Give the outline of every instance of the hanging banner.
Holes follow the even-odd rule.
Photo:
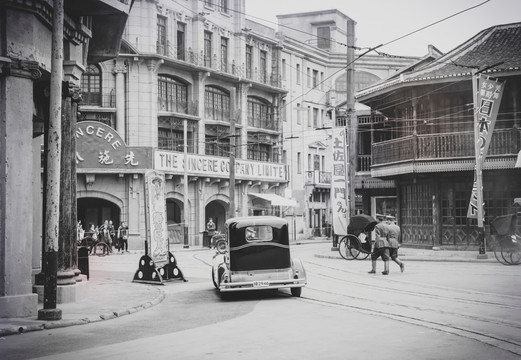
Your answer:
[[[475,124],[474,128],[475,134],[475,148],[476,164],[480,164],[480,169],[484,162],[485,157],[489,148],[503,93],[505,82],[488,77],[478,77],[472,81],[478,81],[477,106],[477,110],[475,116]],[[477,198],[477,184],[476,177],[482,175],[477,173],[478,170],[475,169],[474,176],[474,182],[469,206],[467,216],[469,218],[477,218],[478,203]]]
[[[350,213],[348,206],[347,196],[348,192],[346,186],[346,178],[348,174],[348,165],[346,151],[346,132],[344,128],[334,129],[332,136],[332,160],[333,169],[332,174],[331,203],[332,209],[333,231],[335,235],[347,235],[348,216]]]

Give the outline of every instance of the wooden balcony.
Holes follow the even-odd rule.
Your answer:
[[[428,172],[432,171],[432,162],[438,163],[438,171],[443,171],[443,166],[449,164],[457,166],[458,161],[472,162],[475,156],[474,137],[474,132],[462,132],[458,133],[450,133],[409,136],[372,144],[372,171],[376,167],[381,169],[389,166],[416,163],[415,171],[422,172],[422,166],[429,166]],[[521,148],[521,130],[516,128],[508,129],[494,130],[491,143],[487,155],[489,157],[493,156],[497,158],[510,158],[515,157]],[[402,173],[411,172],[411,166],[404,166]],[[467,170],[465,167],[458,170]]]

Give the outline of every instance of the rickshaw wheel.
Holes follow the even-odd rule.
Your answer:
[[[291,294],[294,297],[300,297],[302,292],[302,288],[300,287],[293,287],[295,288],[290,288]]]
[[[501,255],[507,264],[514,265],[518,265],[521,261],[521,255],[520,251],[521,251],[519,244],[510,242],[507,246],[502,246],[501,249]]]
[[[502,253],[502,247],[499,243],[494,247],[493,252],[494,250],[494,255],[497,261],[502,264],[504,265],[508,265],[508,262],[503,258]]]
[[[349,237],[349,235],[347,235],[342,238],[339,242],[338,246],[338,250],[342,258],[346,259],[347,260],[351,260],[355,259],[351,250],[352,245],[352,241]]]

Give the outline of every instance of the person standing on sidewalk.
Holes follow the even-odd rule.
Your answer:
[[[388,225],[383,221],[382,217],[378,217],[379,223],[375,227],[376,238],[372,245],[371,253],[372,269],[368,272],[371,274],[376,274],[376,263],[378,258],[381,257],[384,263],[384,271],[381,273],[384,275],[389,275],[389,243],[387,239],[389,230]]]
[[[118,229],[118,236],[117,234],[119,244],[118,251],[118,253],[120,249],[123,254],[124,251],[128,252],[128,227],[124,221],[122,221]]]
[[[398,258],[398,250],[400,246],[399,241],[401,230],[399,226],[397,225],[392,216],[386,216],[386,222],[388,226],[388,237],[390,256],[391,260],[392,260],[400,266],[401,272],[403,272],[405,266],[403,262]]]

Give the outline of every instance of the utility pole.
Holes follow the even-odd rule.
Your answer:
[[[47,164],[47,195],[45,205],[45,249],[45,253],[43,266],[45,275],[44,286],[44,300],[43,309],[38,311],[38,320],[59,320],[63,317],[61,310],[56,308],[57,300],[57,276],[59,241],[59,215],[60,193],[61,132],[63,60],[63,41],[64,17],[63,0],[53,0],[53,22],[51,67],[49,132],[46,134],[48,143]]]
[[[188,145],[187,140],[188,142],[187,135],[188,134],[187,127],[187,119],[183,119],[183,124],[184,149],[183,179],[184,183],[183,189],[184,187],[184,201],[183,203],[184,207],[183,211],[184,215],[184,227],[183,225],[184,233],[183,231],[184,237],[184,243],[183,248],[189,248],[189,227],[188,229],[189,224],[189,220],[190,216],[189,216],[188,193],[189,195],[188,186]]]
[[[354,22],[351,20],[347,20],[347,39],[346,43],[347,47],[346,90],[346,141],[347,145],[346,150],[346,173],[346,204],[348,207],[348,216],[355,215],[355,194],[354,177],[357,155],[356,143],[357,129],[357,122],[354,97],[354,43],[355,35]]]
[[[237,96],[235,88],[231,92],[230,101],[232,105],[231,112],[230,125],[230,129],[229,164],[230,168],[229,173],[229,200],[228,219],[236,217],[235,204],[235,160],[236,140],[235,128],[237,119],[240,119],[240,109],[237,109]]]

